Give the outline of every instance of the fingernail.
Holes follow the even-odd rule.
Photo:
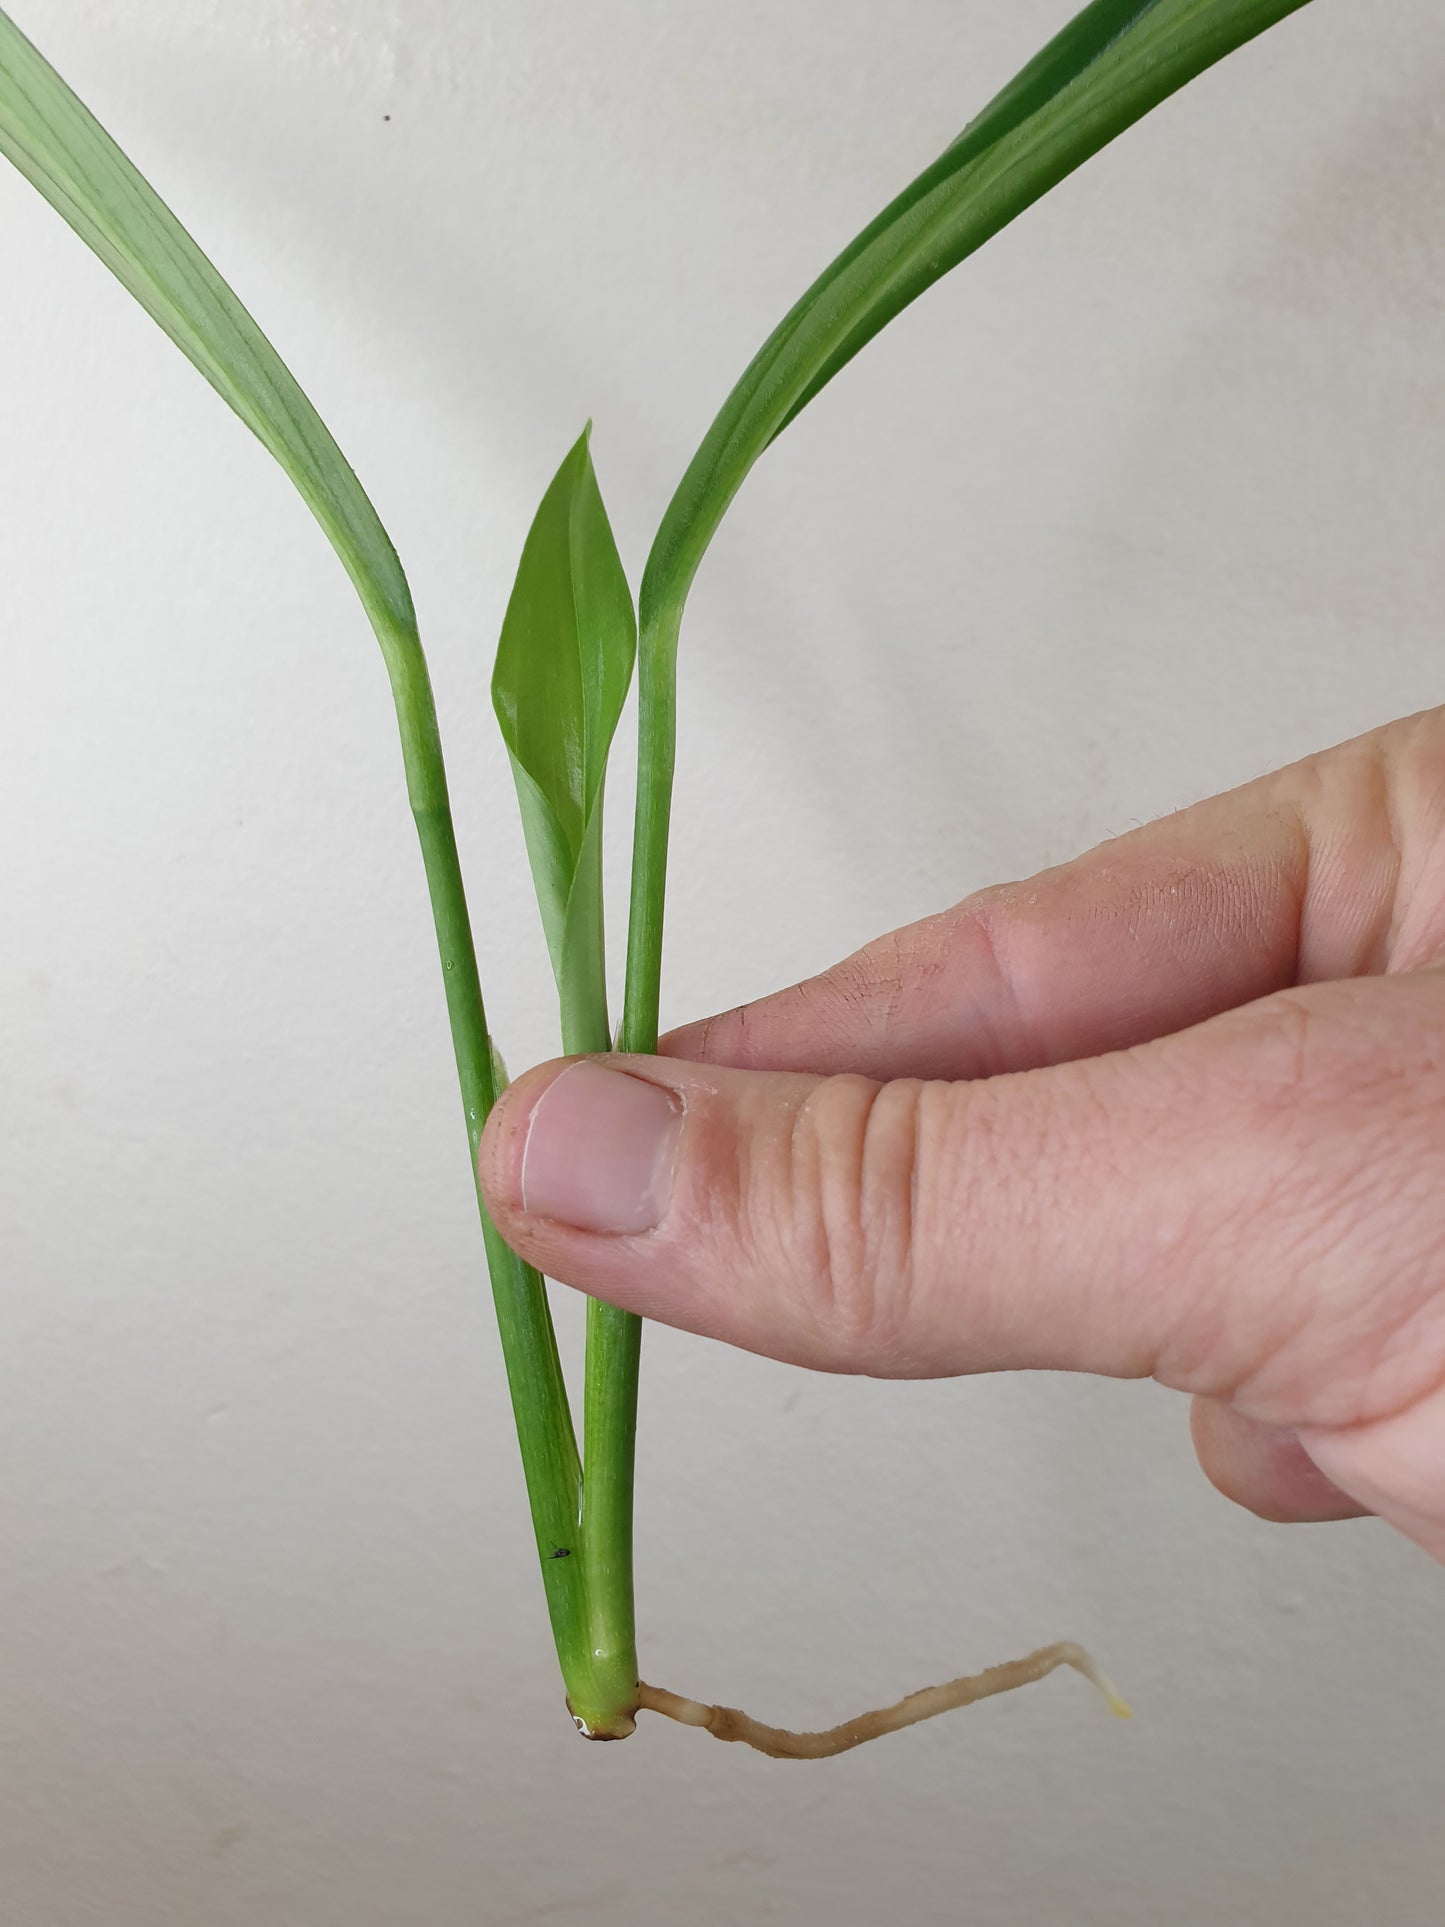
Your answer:
[[[626,1073],[584,1060],[568,1066],[545,1091],[532,1112],[524,1145],[520,1176],[524,1210],[590,1232],[639,1233],[658,1224],[670,1199],[682,1110],[668,1090]]]

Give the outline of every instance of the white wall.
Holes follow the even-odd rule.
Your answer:
[[[647,1343],[640,1461],[640,1627],[648,1676],[804,1726],[1066,1634],[1090,1641],[1137,1702],[1124,1728],[1069,1676],[822,1767],[782,1767],[655,1723],[624,1747],[585,1747],[565,1719],[542,1613],[460,1136],[434,958],[381,667],[341,571],[271,462],[28,187],[0,174],[0,901],[0,1917],[11,1927],[492,1927],[551,1918],[625,1922],[1332,1927],[1436,1922],[1444,1873],[1439,1571],[1374,1525],[1280,1531],[1230,1509],[1195,1472],[1179,1401],[1145,1388],[1049,1378],[910,1386],[824,1381],[659,1331]],[[1311,7],[1140,127],[893,327],[764,462],[700,578],[687,640],[667,1012],[675,1020],[784,983],[893,924],[1439,697],[1445,20],[1434,0]],[[726,387],[804,281],[1064,18],[1067,0],[733,0],[729,6],[564,0],[13,0],[19,16],[182,214],[273,334],[367,482],[410,568],[432,654],[495,1024],[514,1065],[554,1049],[546,967],[485,682],[516,555],[539,492],[585,417],[633,574],[671,486]]]

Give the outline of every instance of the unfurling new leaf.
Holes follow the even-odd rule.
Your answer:
[[[531,524],[502,629],[492,684],[494,707],[509,751],[542,920],[561,1002],[564,1047],[570,1052],[608,1049],[601,868],[602,805],[608,752],[630,685],[636,649],[636,624],[631,596],[598,487],[589,449],[590,424],[561,464]]]

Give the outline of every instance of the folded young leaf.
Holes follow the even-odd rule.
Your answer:
[[[492,683],[493,703],[510,755],[543,924],[561,1002],[564,1045],[571,1052],[609,1048],[603,942],[601,827],[607,756],[630,684],[636,651],[636,626],[632,600],[590,459],[590,423],[558,469],[531,525],[504,620]]]

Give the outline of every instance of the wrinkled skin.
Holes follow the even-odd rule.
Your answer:
[[[555,1278],[654,1318],[817,1369],[910,1377],[1045,1366],[1144,1377],[1193,1395],[1193,1439],[1204,1471],[1228,1496],[1270,1520],[1321,1520],[1373,1512],[1445,1560],[1445,709],[1396,723],[880,939],[810,982],[671,1034],[660,1057],[599,1060],[673,1094],[674,1138],[652,1229],[612,1231],[594,1193],[581,1213],[523,1208],[522,1163],[535,1117],[538,1163],[561,1145],[583,1168],[589,1142],[567,1143],[566,1104],[539,1108],[564,1067],[543,1065],[511,1086],[488,1124],[480,1158],[485,1194],[501,1231],[525,1257]]]

